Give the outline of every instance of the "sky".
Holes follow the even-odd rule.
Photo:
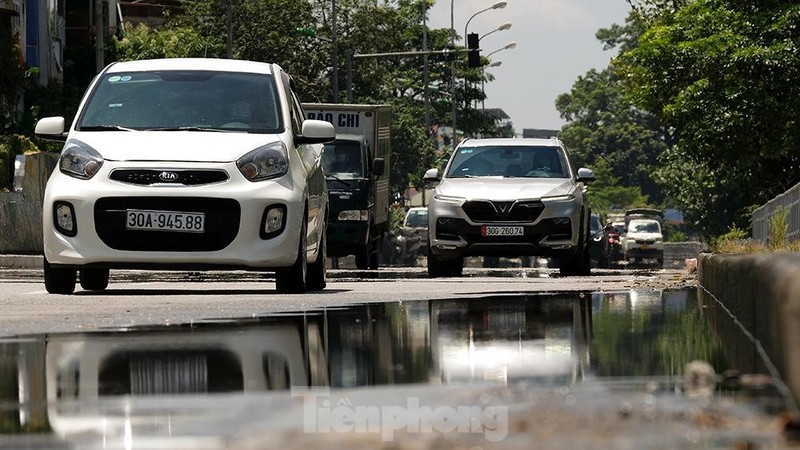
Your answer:
[[[492,33],[480,41],[483,56],[516,41],[516,48],[499,51],[490,56],[491,61],[503,61],[499,67],[486,68],[495,76],[495,80],[485,85],[486,100],[484,106],[488,108],[501,108],[510,116],[516,133],[521,136],[523,128],[560,129],[564,123],[555,107],[555,100],[558,95],[569,92],[577,78],[593,68],[600,70],[606,68],[615,51],[604,51],[602,44],[595,36],[597,29],[610,27],[614,23],[623,24],[630,7],[626,0],[507,0],[507,7],[500,9],[492,9],[476,15],[469,23],[468,33],[477,33],[482,37],[506,22],[513,24],[510,29]],[[495,4],[497,0],[438,0],[429,11],[429,28],[449,28],[451,24],[450,6],[453,1],[454,29],[462,36],[470,16]]]

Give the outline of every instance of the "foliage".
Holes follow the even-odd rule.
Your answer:
[[[18,119],[16,114],[19,97],[23,92],[25,84],[25,77],[26,69],[21,57],[21,49],[18,41],[13,41],[9,36],[4,33],[0,33],[0,67],[3,67],[0,71],[0,133],[5,133],[11,131],[16,131],[16,126]]]
[[[768,223],[769,241],[768,241],[770,248],[780,248],[786,245],[786,237],[788,233],[788,210],[784,207],[778,207],[771,216]]]
[[[611,170],[610,165],[606,159],[601,157],[597,159],[594,165],[594,172],[596,179],[589,185],[588,194],[588,199],[590,207],[594,212],[603,213],[613,210],[624,210],[639,207],[644,207],[648,206],[648,200],[647,196],[643,195],[638,187],[629,187],[621,186],[618,178],[614,176]]]
[[[730,0],[698,0],[685,2],[639,1],[649,8],[639,16],[647,27],[635,47],[624,52],[614,61],[614,69],[630,90],[629,97],[637,107],[651,113],[679,138],[679,144],[664,156],[657,177],[690,218],[701,226],[707,235],[719,234],[729,222],[742,220],[747,210],[766,201],[800,181],[800,155],[796,150],[800,142],[800,86],[796,81],[800,76],[800,5],[793,1],[741,2]]]
[[[190,27],[172,24],[158,29],[153,29],[142,23],[135,26],[127,22],[122,24],[121,32],[121,38],[111,40],[111,47],[110,51],[113,59],[122,61],[131,60],[185,57],[207,57],[210,51],[216,54],[219,50],[218,45],[214,46],[213,41],[200,35],[196,30]]]

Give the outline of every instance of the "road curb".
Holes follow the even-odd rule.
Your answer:
[[[39,255],[0,255],[0,268],[21,269],[41,269],[43,265],[43,256]]]

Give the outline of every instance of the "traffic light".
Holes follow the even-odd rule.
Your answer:
[[[481,67],[480,60],[479,37],[477,33],[470,33],[467,35],[468,59],[468,67]]]

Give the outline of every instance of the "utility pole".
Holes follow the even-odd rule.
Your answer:
[[[332,61],[333,65],[332,70],[332,87],[333,103],[339,103],[338,57],[337,38],[337,5],[336,0],[332,0],[332,16],[331,20],[332,42]]]
[[[423,57],[423,70],[424,74],[423,83],[423,90],[425,109],[425,122],[426,132],[430,137],[431,123],[430,103],[429,92],[429,55],[427,54],[428,48],[427,12],[428,6],[427,2],[423,2],[423,51],[426,52]]]
[[[233,5],[233,0],[228,0],[227,6],[226,23],[227,29],[226,52],[226,56],[228,59],[232,59],[233,55],[232,51],[233,39],[232,23]]]
[[[103,6],[103,0],[94,0],[94,5],[95,47],[96,73],[99,73],[105,67],[104,58],[104,29]]]

